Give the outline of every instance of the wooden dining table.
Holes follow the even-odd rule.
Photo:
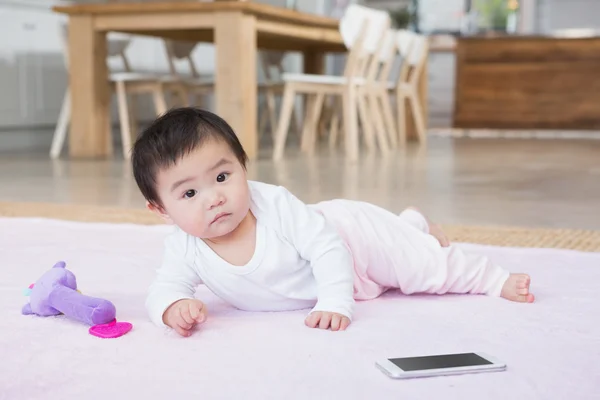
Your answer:
[[[284,8],[249,2],[186,2],[170,1],[163,3],[108,3],[86,4],[52,7],[55,12],[67,14],[69,21],[69,81],[72,101],[71,126],[69,138],[69,155],[73,158],[101,158],[112,156],[110,125],[110,87],[108,81],[106,36],[108,32],[118,32],[177,40],[214,43],[216,50],[215,81],[216,113],[228,121],[239,137],[250,159],[256,159],[258,151],[257,118],[257,49],[301,52],[304,57],[304,73],[320,74],[324,72],[324,55],[329,52],[345,52],[346,50],[339,32],[337,20]]]

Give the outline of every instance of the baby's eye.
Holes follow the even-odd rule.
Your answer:
[[[226,181],[229,176],[229,173],[222,173],[217,176],[217,182],[221,183],[225,181]]]
[[[194,197],[197,193],[197,191],[192,189],[185,192],[183,197],[188,199]]]

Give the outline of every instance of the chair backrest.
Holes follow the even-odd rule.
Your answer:
[[[351,4],[347,8],[344,14],[340,20],[340,32],[345,45],[348,49],[352,49],[355,44],[362,36],[363,42],[363,50],[371,54],[376,52],[383,33],[389,28],[390,18],[387,12],[355,4]],[[369,29],[361,36],[362,25],[366,22],[370,25]]]
[[[164,40],[163,42],[166,50],[170,73],[177,76],[181,76],[181,73],[177,69],[175,63],[176,61],[183,60],[187,61],[190,71],[191,77],[197,78],[200,76],[197,70],[192,57],[192,53],[198,44],[195,42]]]
[[[367,74],[367,79],[371,81],[377,81],[387,83],[389,79],[393,64],[397,57],[397,45],[396,38],[397,32],[393,29],[388,29],[385,33],[382,42],[382,44],[371,65]]]
[[[429,49],[429,44],[428,39],[426,36],[418,34],[414,34],[413,42],[407,59],[408,63],[415,68],[424,62]]]
[[[404,59],[408,58],[415,36],[415,34],[410,31],[406,30],[399,30],[396,35],[397,41],[397,47],[402,58]]]
[[[274,83],[281,82],[282,76],[284,72],[283,62],[286,54],[280,51],[261,51],[259,55],[260,60],[262,69],[264,74],[265,81],[268,83]]]
[[[107,38],[107,58],[120,57],[123,64],[125,71],[130,72],[131,68],[125,52],[127,48],[131,43],[131,39],[129,35],[115,33],[111,33]],[[60,24],[59,29],[59,34],[62,46],[65,66],[69,69],[69,48],[68,39],[69,33],[67,24]]]
[[[396,35],[398,48],[402,59],[402,64],[397,84],[400,85],[407,83],[416,85],[423,69],[424,65],[427,60],[427,54],[429,50],[429,42],[426,36],[414,33],[409,31],[401,30]]]
[[[381,46],[377,55],[378,61],[383,62],[388,61],[390,57],[396,55],[397,45],[396,41],[397,31],[393,29],[388,29],[384,34],[382,46]]]
[[[387,12],[370,8],[355,4],[351,4],[347,8],[344,14],[340,20],[340,33],[345,45],[350,50],[348,57],[344,74],[349,77],[365,76],[370,64],[379,52],[383,44],[383,39],[391,24],[391,20]]]

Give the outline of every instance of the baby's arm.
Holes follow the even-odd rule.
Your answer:
[[[318,299],[316,304],[311,313],[322,312],[316,316],[322,315],[325,319],[325,323],[321,318],[320,328],[328,328],[330,323],[334,330],[339,328],[335,326],[343,315],[347,319],[344,325],[348,325],[352,317],[354,302],[354,277],[353,262],[350,251],[343,240],[334,227],[330,226],[322,215],[310,208],[288,191],[282,188],[283,195],[277,207],[280,214],[283,234],[297,249],[301,257],[310,262],[317,285]],[[314,321],[309,317],[307,324]]]
[[[193,266],[193,259],[187,255],[189,237],[181,232],[169,236],[165,241],[165,251],[161,266],[158,268],[156,277],[150,287],[146,302],[146,307],[152,321],[159,326],[170,326],[175,329],[177,328],[173,324],[167,325],[163,317],[167,310],[175,309],[170,307],[181,300],[187,299],[197,304],[200,302],[193,298],[197,287],[202,282]]]

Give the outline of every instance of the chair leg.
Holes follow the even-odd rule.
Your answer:
[[[167,106],[166,101],[164,97],[164,91],[162,85],[158,85],[158,86],[152,93],[155,110],[157,116],[161,116],[167,112]]]
[[[391,107],[391,100],[389,95],[386,90],[382,90],[379,94],[379,100],[381,103],[381,108],[384,120],[385,128],[392,148],[398,147],[398,135],[396,125],[394,121],[393,115]]]
[[[368,150],[374,150],[374,142],[373,121],[372,114],[373,113],[369,114],[369,109],[365,91],[359,88],[357,96],[358,114],[360,121],[364,134],[364,139],[366,146]]]
[[[206,98],[208,90],[203,87],[198,87],[193,85],[191,86],[184,86],[188,100],[190,105],[202,109],[208,109],[209,106],[206,103]]]
[[[137,138],[139,128],[138,124],[137,113],[137,96],[132,93],[129,98],[128,103],[129,116],[132,141],[133,142],[135,138]]]
[[[171,107],[185,107],[189,106],[189,99],[187,99],[187,91],[178,85],[175,84],[167,86],[165,92],[171,100]]]
[[[331,119],[329,117],[330,112],[330,108],[326,103],[324,100],[323,108],[320,114],[319,120],[318,121],[316,130],[317,134],[316,136],[319,138],[325,136],[327,119]]]
[[[118,109],[121,132],[122,147],[124,159],[129,159],[131,154],[130,153],[132,145],[131,142],[131,138],[129,108],[127,101],[127,94],[124,82],[118,81],[116,84],[116,92],[118,105]]]
[[[409,101],[411,108],[412,113],[420,143],[424,145],[427,143],[427,135],[422,108],[419,102],[419,98],[414,93],[409,96]]]
[[[315,145],[320,117],[322,111],[324,98],[325,97],[323,93],[318,93],[310,97],[313,100],[308,102],[308,113],[302,135],[302,150],[310,154],[314,154]]]
[[[336,145],[339,132],[340,124],[340,97],[336,96],[333,101],[333,110],[332,117],[330,122],[329,141],[329,146],[332,150]]]
[[[329,147],[332,149],[336,147],[339,130],[340,120],[338,112],[332,116],[332,117],[329,134]]]
[[[351,161],[357,161],[359,153],[357,121],[357,95],[355,86],[350,85],[344,90],[342,98],[343,113],[346,154],[347,158]]]
[[[297,137],[295,138],[300,138],[301,132],[300,124],[297,111],[295,105],[292,109],[292,116],[291,129],[292,133]]]
[[[270,128],[272,138],[274,139],[275,135],[275,131],[277,122],[276,117],[276,106],[275,95],[271,89],[267,89],[265,95],[266,102]]]
[[[199,105],[200,101],[198,99],[198,95],[194,90],[190,89],[186,89],[186,94],[189,104],[189,106],[199,108],[204,108]]]
[[[64,96],[56,128],[54,133],[51,147],[50,152],[50,157],[54,159],[58,158],[62,150],[67,133],[71,115],[71,100],[70,91],[67,87],[67,90]]]
[[[406,124],[407,126],[406,113],[406,102],[404,94],[402,92],[398,91],[396,95],[397,119],[397,123],[399,139],[399,143],[401,147],[405,147],[407,140],[407,131]]]
[[[183,84],[181,86],[176,87],[176,92],[180,100],[183,107],[189,107],[191,106],[190,99],[190,93]]]
[[[259,138],[262,138],[262,136],[267,128],[268,111],[265,105],[261,108],[259,104],[258,111],[259,114],[258,119],[258,134]],[[274,131],[274,128],[270,128],[273,129]]]
[[[328,137],[329,132],[328,127],[332,119],[333,115],[335,111],[335,102],[336,96],[325,96],[324,103],[320,118],[319,120],[318,133],[320,137]]]
[[[195,107],[202,109],[208,109],[208,105],[206,103],[206,92],[202,89],[192,87],[188,92],[188,96],[190,97],[190,104]]]
[[[273,157],[274,160],[280,160],[283,156],[285,144],[287,136],[292,112],[294,107],[295,89],[292,85],[287,84],[285,87],[282,102],[279,119],[275,135]]]
[[[308,137],[310,133],[312,126],[311,122],[313,117],[314,105],[316,101],[316,94],[306,94],[304,122],[302,127],[301,134],[301,151],[305,151],[309,148],[308,141]]]
[[[377,94],[373,92],[369,92],[369,100],[371,107],[371,115],[373,118],[373,122],[379,147],[382,155],[389,155],[390,149],[387,139],[386,131],[381,108],[379,107]]]

